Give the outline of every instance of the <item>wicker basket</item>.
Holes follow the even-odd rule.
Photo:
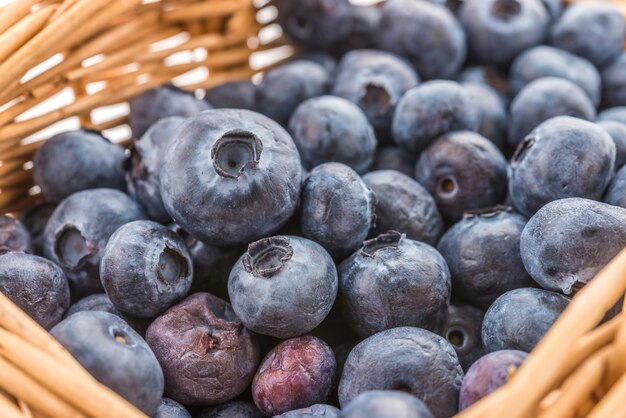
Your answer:
[[[39,194],[31,179],[32,155],[43,140],[72,122],[124,139],[126,114],[100,121],[99,109],[118,105],[124,111],[126,101],[148,88],[170,81],[190,90],[202,89],[231,79],[248,78],[265,69],[252,66],[254,55],[274,51],[279,58],[273,65],[289,57],[293,50],[283,38],[267,39],[262,30],[273,24],[274,14],[264,0],[16,0],[0,9],[0,198],[2,212],[18,210],[38,200]],[[591,283],[581,290],[560,319],[506,386],[459,415],[463,418],[581,417],[606,418],[626,417],[626,320],[622,314],[598,327],[605,314],[626,292],[626,253],[625,249]],[[94,379],[43,329],[0,293],[0,418],[106,418],[145,417],[141,412]],[[610,0],[621,8],[626,14],[626,0]]]

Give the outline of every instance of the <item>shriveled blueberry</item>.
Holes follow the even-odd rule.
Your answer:
[[[408,239],[402,234],[390,231],[364,243],[362,248],[339,265],[340,285],[340,301],[345,315],[349,324],[360,337],[364,338],[384,330],[401,326],[413,326],[441,333],[450,299],[451,286],[450,273],[443,257],[430,245]]]
[[[171,398],[186,405],[216,405],[235,398],[249,386],[260,359],[259,346],[253,334],[244,327],[233,311],[230,304],[208,293],[196,293],[168,310],[151,324],[146,333],[146,340],[154,352],[163,370],[165,378],[165,393]]]
[[[621,207],[626,209],[626,166],[617,171],[610,184],[604,197],[603,201],[608,204]]]
[[[401,99],[394,114],[392,129],[394,141],[403,149],[415,156],[429,146],[436,138],[451,131],[462,130],[476,131],[480,124],[480,112],[471,97],[461,85],[452,81],[437,80],[424,83],[408,91]]]
[[[626,162],[626,124],[612,120],[601,120],[596,122],[598,126],[604,129],[608,132],[616,146],[616,151],[615,170],[619,170]]]
[[[61,202],[50,217],[44,232],[44,253],[46,257],[62,267],[69,281],[73,300],[95,293],[103,292],[99,274],[99,267],[102,255],[110,236],[121,226],[129,222],[145,218],[140,206],[127,195],[117,190],[109,189],[93,189],[75,193]]]
[[[463,410],[480,400],[508,382],[510,374],[525,361],[528,356],[526,352],[515,350],[502,350],[490,353],[477,360],[470,368],[465,375],[461,388],[459,403],[459,409]]]
[[[609,120],[616,121],[621,123],[626,124],[626,106],[620,106],[616,107],[612,107],[604,110],[598,113],[597,118],[598,121],[604,121]]]
[[[320,324],[328,314],[337,295],[338,281],[336,268],[330,255],[316,242],[293,236],[276,236],[263,239],[250,244],[247,251],[234,266],[229,278],[228,291],[233,308],[245,326],[255,332],[279,338],[287,338],[305,334]]]
[[[572,197],[579,197],[600,200],[614,172],[616,149],[614,142],[606,131],[593,123],[571,117],[563,116],[550,119],[540,125],[530,133],[518,147],[511,161],[511,167],[509,175],[509,193],[516,208],[524,215],[531,216],[544,205],[554,200]]]
[[[191,418],[191,416],[184,406],[177,402],[171,399],[167,398],[162,398],[159,404],[155,413],[151,418]]]
[[[211,88],[206,91],[205,100],[214,108],[229,108],[255,110],[257,106],[256,102],[257,86],[249,80],[240,80],[238,81],[232,81],[221,84]]]
[[[54,327],[50,332],[53,337],[58,340],[95,379],[120,395],[146,414],[150,416],[155,413],[162,397],[164,385],[163,373],[155,356],[146,342],[122,319],[110,313],[93,311],[91,312],[80,312],[70,316]]]
[[[526,271],[520,255],[520,237],[527,221],[523,216],[512,212],[512,207],[500,206],[466,213],[463,218],[444,233],[437,247],[447,262],[452,276],[454,296],[486,310],[501,294],[513,289],[532,286],[533,281]]]
[[[616,6],[606,2],[580,2],[569,6],[556,21],[552,27],[550,39],[551,43],[558,48],[565,50],[585,58],[600,67],[608,63],[616,57],[622,49],[626,31],[626,23],[622,15]]]
[[[252,402],[241,400],[235,400],[213,407],[206,407],[202,408],[195,418],[263,418],[263,414],[258,409]]]
[[[595,107],[585,92],[577,85],[565,79],[553,77],[544,77],[531,82],[523,88],[511,103],[508,134],[508,141],[511,146],[517,147],[532,130],[548,119],[558,116],[570,116],[590,121],[595,119]]]
[[[53,263],[41,257],[19,252],[8,252],[0,256],[0,291],[44,328],[48,330],[59,322],[70,305],[70,297],[68,281],[62,269]]]
[[[32,238],[26,226],[19,220],[11,216],[5,215],[0,215],[0,253],[9,252],[22,252],[33,253],[34,251]]]
[[[375,48],[376,44],[376,38],[378,27],[382,12],[380,7],[372,6],[366,6],[352,5],[350,15],[349,31],[346,38],[341,42],[331,45],[332,52],[337,55],[342,55],[356,49],[366,49]]]
[[[140,138],[154,123],[163,118],[171,116],[189,117],[211,108],[209,104],[202,100],[198,100],[193,93],[184,91],[172,85],[163,85],[163,86],[152,88],[140,94],[130,101],[129,124],[134,138]]]
[[[140,203],[151,219],[164,223],[170,221],[170,216],[165,209],[161,195],[160,184],[160,173],[167,148],[176,136],[177,131],[181,126],[185,119],[179,116],[171,116],[159,120],[150,127],[143,136],[134,140],[131,155],[127,162],[126,180],[129,194]]]
[[[338,162],[343,163],[360,173],[366,172],[373,160],[377,142],[372,128],[366,116],[358,106],[343,98],[334,96],[321,96],[306,100],[298,106],[289,121],[289,130],[298,149],[305,169],[310,170],[316,166],[328,162]]]
[[[520,52],[533,46],[541,44],[546,36],[550,18],[544,6],[540,0],[465,0],[459,12],[459,19],[465,30],[467,35],[470,56],[478,63],[498,66],[506,68]]]
[[[358,105],[364,112],[376,132],[376,136],[380,142],[389,142],[393,114],[400,99],[405,92],[419,83],[419,78],[415,71],[407,61],[392,53],[367,49],[349,51],[342,59],[339,64],[332,91],[333,94],[344,98]]]
[[[424,1],[402,0],[389,0],[384,5],[378,28],[377,39],[379,48],[396,53],[407,58],[415,67],[420,76],[426,79],[447,78],[454,76],[461,66],[466,56],[466,43],[465,34],[461,26],[449,9]]]
[[[509,291],[498,298],[487,311],[483,319],[482,332],[483,345],[488,352],[509,349],[530,352],[543,337],[569,304],[570,299],[558,293],[536,288],[522,288]]]
[[[20,216],[21,221],[28,231],[31,237],[34,253],[41,255],[43,252],[44,230],[49,219],[56,207],[56,204],[48,203],[38,203],[27,208]]]
[[[434,196],[438,209],[445,219],[452,223],[459,220],[465,211],[491,206],[502,203],[505,199],[507,187],[507,162],[503,155],[493,143],[480,135],[469,131],[458,131],[444,135],[431,144],[420,156],[416,165],[416,179],[421,184]]]
[[[521,236],[521,256],[527,271],[543,288],[570,295],[592,279],[626,244],[626,209],[586,199],[571,198],[554,201],[544,206],[528,222]]]
[[[464,82],[463,86],[479,110],[480,118],[480,122],[476,132],[493,142],[500,150],[505,150],[507,145],[507,124],[508,120],[507,107],[502,96],[497,93],[494,89],[484,84],[469,82]]]
[[[395,170],[411,177],[414,175],[415,159],[406,152],[397,146],[385,146],[383,147],[379,147],[376,153],[374,161],[371,168],[371,171],[382,170]]]
[[[448,341],[454,348],[464,372],[479,358],[486,353],[482,343],[481,333],[482,329],[482,323],[485,312],[473,306],[466,304],[459,304],[452,302],[449,307],[443,334]]]
[[[298,105],[307,99],[325,94],[329,88],[331,80],[328,71],[318,63],[308,60],[296,60],[267,71],[258,87],[257,100],[257,110],[285,127],[291,115]]]
[[[255,403],[262,413],[269,416],[278,415],[296,409],[308,407],[326,400],[331,386],[336,364],[333,352],[325,342],[313,336],[302,336],[283,341],[266,355],[254,377],[252,384],[252,395]]]
[[[190,253],[181,237],[166,227],[153,221],[134,221],[122,226],[110,237],[103,254],[100,266],[100,276],[104,289],[114,305],[122,312],[139,318],[151,318],[158,315],[187,295],[191,287],[193,275],[193,267]]]
[[[73,193],[84,190],[98,188],[109,188],[125,190],[123,164],[125,157],[123,148],[110,142],[97,132],[86,130],[79,130],[58,134],[45,142],[34,155],[33,177],[34,183],[39,186],[46,201],[56,203],[61,201]]]
[[[433,198],[424,187],[411,178],[395,170],[381,170],[371,172],[363,176],[363,181],[373,191],[376,198],[376,226],[373,230],[374,235],[391,230],[398,231],[405,234],[410,239],[421,241],[433,245],[437,242],[443,231],[443,221]]]
[[[399,417],[410,418],[434,418],[428,407],[419,399],[404,392],[396,390],[374,390],[362,393],[346,405],[340,416],[342,418],[367,418],[371,417],[384,418],[395,418]]]
[[[497,67],[489,66],[469,66],[462,70],[457,77],[457,81],[465,85],[466,84],[473,83],[486,85],[494,89],[501,95],[504,100],[508,102],[512,90],[506,75],[501,72]]]
[[[431,332],[422,329],[409,327],[401,327],[384,331],[365,339],[354,348],[348,357],[342,376],[339,389],[340,405],[344,408],[361,393],[373,390],[400,390],[408,393],[423,401],[437,418],[451,418],[457,411],[457,401],[463,376],[463,372],[453,347],[443,338]]]
[[[602,105],[605,107],[621,107],[626,106],[626,53],[622,53],[602,71],[602,83],[603,87],[602,94]]]
[[[203,113],[186,121],[168,148],[161,173],[161,192],[166,209],[176,223],[194,236],[210,245],[225,246],[247,243],[277,231],[294,213],[300,193],[302,173],[300,158],[292,139],[280,126],[262,115],[247,110],[215,109]]]
[[[293,410],[274,417],[275,418],[339,418],[341,411],[335,407],[330,405],[324,404],[316,404],[309,407]]]
[[[301,228],[304,236],[319,243],[333,256],[340,259],[358,249],[367,236],[375,217],[375,197],[355,171],[340,163],[327,163],[318,166],[309,173],[303,185],[301,208]]]

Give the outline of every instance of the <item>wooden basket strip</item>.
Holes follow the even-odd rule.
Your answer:
[[[586,418],[622,418],[626,417],[626,409],[624,406],[624,402],[626,398],[626,373],[619,380],[603,398],[599,401],[597,405]]]
[[[55,11],[58,10],[58,5],[52,4],[37,11],[27,16],[16,24],[4,32],[0,33],[0,62],[4,61],[9,56],[23,46],[36,34],[42,29]]]
[[[21,160],[16,160],[18,161],[11,160],[4,162],[0,167],[0,176],[10,175],[15,172],[20,170],[24,164],[28,161],[28,157],[25,157]]]
[[[107,121],[96,124],[90,122],[84,127],[98,131],[102,131],[108,129],[114,128],[118,126],[123,125],[128,123],[128,116],[124,115],[126,116],[121,116]]]
[[[215,0],[213,1],[199,2],[195,4],[186,5],[168,10],[163,13],[163,19],[170,22],[174,21],[195,20],[201,18],[209,19],[221,17],[235,13],[243,6],[249,2],[249,0]]]
[[[4,176],[0,176],[0,189],[7,188],[15,188],[19,186],[26,186],[32,184],[32,169],[27,170],[20,170],[16,171]]]
[[[41,0],[18,0],[10,3],[3,9],[0,15],[0,33],[5,31],[21,20],[29,14],[32,7]]]
[[[54,15],[53,14],[52,19],[55,19],[59,17],[64,13],[71,7],[73,6],[81,0],[64,0],[60,5],[58,9]]]
[[[29,207],[37,203],[41,202],[41,197],[39,194],[35,194],[25,193],[22,190],[22,194],[18,195],[14,200],[3,200],[2,193],[0,193],[0,205],[6,205],[5,213],[10,213],[19,211]]]
[[[12,399],[1,391],[0,392],[0,415],[4,418],[26,418],[25,416],[16,404]]]
[[[7,149],[3,149],[0,143],[0,159],[4,162],[10,161],[17,159],[22,159],[29,156],[33,154],[35,150],[40,147],[43,141],[38,141],[18,146],[20,147],[10,147]],[[1,193],[0,196],[1,199]]]
[[[249,79],[256,71],[247,67],[242,69],[234,70],[230,70],[226,72],[220,73],[215,74],[203,81],[183,86],[189,90],[193,90],[201,88],[210,88],[223,83],[227,81],[240,79],[241,80],[245,79]]]

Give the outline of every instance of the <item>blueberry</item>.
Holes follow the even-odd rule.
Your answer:
[[[596,112],[593,104],[585,92],[575,84],[565,79],[553,77],[545,77],[533,81],[526,85],[511,102],[508,135],[509,144],[514,147],[518,146],[527,135],[544,121],[557,116],[570,116],[590,121],[595,119]]]
[[[154,321],[147,330],[146,339],[160,363],[165,376],[165,393],[171,398],[186,405],[215,405],[233,399],[239,395],[249,386],[260,359],[259,346],[252,333],[244,327],[233,311],[230,304],[208,293],[196,293],[168,310]]]
[[[57,205],[49,203],[44,203],[42,202],[28,207],[20,216],[21,221],[28,231],[32,241],[33,249],[34,253],[41,255],[43,251],[44,231],[48,220],[54,211]]]
[[[308,60],[297,60],[267,71],[264,76],[258,88],[257,97],[257,108],[260,112],[282,125],[286,126],[292,113],[300,103],[310,98],[325,94],[329,88],[331,81],[329,73],[321,64]]]
[[[349,34],[351,26],[351,7],[348,0],[302,0],[298,1],[284,0],[273,0],[278,10],[278,21],[286,35],[298,45],[308,48],[319,49],[326,48],[343,41]]]
[[[503,155],[493,143],[476,133],[467,131],[458,131],[444,135],[431,144],[420,156],[416,165],[416,179],[421,184],[434,196],[438,209],[446,220],[453,222],[459,220],[466,211],[495,205],[503,202],[506,196],[507,184],[507,162]]]
[[[161,119],[167,117],[172,116],[189,117],[211,108],[211,106],[205,101],[196,99],[193,93],[189,93],[171,85],[163,85],[163,86],[152,88],[140,94],[130,101],[129,124],[134,138],[138,138],[142,137],[149,127]]]
[[[612,120],[600,120],[595,123],[608,132],[615,144],[616,150],[615,169],[618,170],[626,163],[626,124]]]
[[[602,203],[580,198],[571,198],[551,202],[538,211],[528,222],[521,236],[521,256],[527,271],[542,287],[569,295],[588,282],[626,245],[626,210]]]
[[[541,289],[531,288],[520,288],[508,292],[499,297],[490,307],[484,316],[482,328],[482,338],[485,349],[489,352],[508,349],[530,352],[543,337],[570,302],[569,298],[560,294]]]
[[[210,245],[225,246],[247,243],[278,230],[294,213],[300,193],[302,173],[299,155],[291,137],[277,124],[262,115],[246,110],[217,109],[204,112],[186,121],[168,148],[161,173],[161,192],[166,209],[176,223],[194,236]]]
[[[371,417],[384,418],[394,418],[398,417],[409,418],[434,418],[427,406],[421,401],[415,397],[403,392],[395,390],[374,390],[362,393],[353,399],[343,410],[340,416],[343,418],[367,418]]]
[[[553,20],[557,19],[561,14],[563,9],[563,1],[561,0],[542,0],[543,5],[545,6],[548,12]]]
[[[372,232],[377,234],[391,230],[398,231],[405,234],[409,239],[421,241],[433,245],[437,242],[442,233],[444,228],[442,220],[434,199],[424,187],[411,178],[395,170],[381,170],[368,173],[362,178],[366,185],[373,191],[376,198],[376,226]]]
[[[234,400],[215,407],[206,407],[202,408],[195,418],[263,418],[263,416],[256,406],[252,402],[240,400]]]
[[[602,94],[602,106],[607,107],[626,106],[626,53],[622,53],[602,71],[602,83],[603,87]]]
[[[449,9],[423,1],[403,0],[388,0],[384,5],[378,28],[377,39],[379,48],[405,56],[415,67],[420,76],[425,79],[448,78],[454,76],[461,66],[466,56],[465,34],[461,26]]]
[[[303,236],[319,243],[333,256],[340,259],[358,249],[367,236],[375,217],[375,195],[367,187],[358,174],[348,167],[339,163],[326,163],[318,166],[309,173],[303,185],[301,208],[301,227]]]
[[[626,166],[617,171],[610,184],[604,197],[603,201],[611,205],[626,208]]]
[[[446,340],[439,336],[423,329],[408,327],[401,327],[384,331],[365,339],[354,348],[348,357],[342,376],[339,388],[340,405],[344,408],[361,393],[373,390],[400,390],[413,395],[424,402],[437,418],[451,418],[457,411],[457,401],[463,376],[463,372],[453,348]]]
[[[48,330],[61,321],[63,314],[68,308],[70,304],[70,297],[68,281],[62,269],[53,263],[41,257],[19,252],[8,252],[0,256],[0,291],[34,320]]]
[[[600,67],[608,63],[616,57],[622,49],[626,31],[626,23],[622,15],[617,7],[605,2],[580,2],[569,6],[556,21],[552,27],[550,37],[551,43],[558,48],[565,50],[585,58]]]
[[[490,353],[477,360],[470,368],[465,375],[461,388],[459,403],[459,409],[463,410],[480,400],[508,382],[510,374],[521,365],[529,355],[523,351],[515,350],[502,350]]]
[[[511,87],[506,75],[500,71],[497,67],[491,66],[469,66],[462,70],[457,77],[457,81],[465,85],[471,83],[481,84],[492,88],[498,92],[504,100],[508,102],[511,92]]]
[[[464,217],[444,234],[437,247],[447,262],[452,276],[452,285],[455,296],[481,308],[486,309],[502,294],[513,289],[531,286],[533,282],[524,267],[520,253],[520,237],[527,221],[523,216],[512,212],[510,207],[501,206],[466,213]]]
[[[340,418],[340,410],[333,406],[325,404],[316,404],[309,407],[293,410],[274,417],[275,418]]]
[[[405,92],[419,83],[419,78],[415,71],[408,62],[396,55],[387,52],[364,49],[350,51],[342,59],[339,64],[332,91],[333,94],[344,98],[358,105],[366,115],[370,123],[375,129],[377,138],[381,142],[390,142],[392,117],[399,100]]]
[[[206,91],[205,100],[214,108],[229,108],[255,110],[257,106],[256,102],[257,86],[249,80],[241,80],[239,81],[232,81],[221,84],[211,88]]]
[[[163,373],[155,356],[146,343],[126,322],[111,313],[95,312],[80,312],[70,316],[58,324],[50,331],[51,335],[61,343],[94,378],[120,395],[146,414],[150,416],[155,413],[162,397],[164,384]]]
[[[151,318],[157,316],[187,295],[191,287],[193,275],[193,268],[191,256],[182,238],[164,226],[152,221],[134,221],[122,226],[110,237],[103,254],[100,266],[100,276],[103,287],[114,305],[122,312],[139,318]]]
[[[331,257],[319,244],[303,238],[291,236],[276,236],[263,239],[250,244],[247,251],[234,266],[229,278],[228,291],[234,310],[245,326],[255,332],[279,338],[289,338],[307,333],[320,324],[328,314],[336,297],[338,285],[337,271]]]
[[[342,55],[356,49],[368,49],[375,48],[376,44],[376,38],[379,22],[382,14],[380,7],[372,6],[363,6],[353,5],[351,8],[349,25],[350,29],[345,39],[341,42],[331,45],[333,53],[337,55]]]
[[[507,146],[507,121],[508,123],[507,107],[502,96],[498,94],[495,90],[486,85],[472,82],[468,82],[462,84],[478,109],[480,122],[476,132],[493,142],[499,149],[505,150]]]
[[[0,253],[9,252],[23,252],[32,253],[34,252],[33,241],[29,232],[25,225],[19,220],[11,216],[5,215],[0,215]]]
[[[340,301],[345,315],[349,324],[359,336],[364,338],[384,330],[401,326],[411,326],[423,328],[438,333],[442,331],[451,291],[450,273],[443,257],[430,245],[408,239],[402,234],[395,232],[388,232],[364,243],[362,248],[340,264],[339,268],[340,284]]]
[[[626,124],[626,106],[619,106],[617,107],[608,108],[598,113],[597,118],[598,121],[604,121],[609,120],[616,121],[621,123]]]
[[[599,104],[600,100],[602,79],[597,69],[590,61],[563,50],[549,46],[537,46],[526,51],[517,56],[511,67],[510,72],[511,85],[515,93],[519,92],[524,86],[537,79],[544,77],[554,77],[566,79],[577,85],[585,91],[595,106]]]
[[[466,130],[475,131],[479,128],[481,115],[470,95],[460,84],[452,81],[437,80],[424,83],[408,91],[399,102],[393,118],[392,130],[394,141],[403,149],[415,156],[425,149],[438,137],[449,132],[459,130]]]
[[[127,195],[117,190],[109,189],[93,189],[75,193],[60,203],[51,216],[44,231],[44,253],[46,257],[62,267],[69,281],[73,300],[95,293],[102,292],[99,274],[99,267],[102,255],[110,236],[121,226],[129,222],[145,218],[140,206]]]
[[[347,100],[336,96],[321,96],[306,100],[298,106],[289,121],[289,130],[298,149],[305,169],[310,170],[320,164],[333,161],[344,163],[359,173],[365,173],[372,163],[377,143],[373,130],[366,116],[359,107]]]
[[[550,119],[540,125],[527,136],[517,149],[511,161],[511,169],[509,175],[509,193],[516,208],[524,215],[531,216],[544,205],[554,200],[570,197],[579,197],[600,200],[614,172],[616,149],[614,142],[606,131],[593,123],[570,117],[564,116]]]
[[[328,396],[336,366],[336,362],[332,350],[324,341],[312,336],[303,336],[286,340],[282,342],[267,354],[255,375],[252,384],[252,395],[255,403],[262,413],[269,416],[279,415],[292,410],[311,406],[315,404],[324,402]]]
[[[173,400],[168,398],[162,398],[155,413],[151,418],[191,418],[191,416],[184,406]]]
[[[414,175],[415,159],[399,147],[395,146],[386,146],[382,147],[379,147],[376,153],[374,161],[371,168],[372,171],[381,170],[395,170],[406,175],[411,177]]]
[[[479,357],[485,354],[481,336],[482,324],[484,315],[484,311],[468,304],[458,304],[454,302],[450,304],[443,334],[448,341],[454,348],[459,359],[459,362],[465,372]]]
[[[130,157],[126,162],[126,181],[129,194],[140,204],[151,219],[164,223],[169,221],[170,217],[164,206],[160,189],[160,173],[167,148],[176,136],[177,130],[186,119],[179,116],[172,116],[161,119],[153,124],[141,137],[134,140]]]
[[[110,188],[125,190],[123,163],[125,157],[123,148],[110,142],[95,131],[80,130],[59,134],[44,142],[34,156],[33,177],[34,183],[39,186],[46,201],[56,203],[61,201],[73,193],[84,190],[98,188]]]
[[[332,76],[335,72],[337,65],[337,60],[333,56],[328,53],[321,51],[299,51],[293,60],[295,61],[300,60],[311,61],[320,65]]]
[[[467,34],[468,43],[470,54],[474,61],[481,64],[494,65],[499,67],[506,68],[520,52],[543,42],[550,22],[550,17],[540,0],[465,0],[459,12],[459,19]]]

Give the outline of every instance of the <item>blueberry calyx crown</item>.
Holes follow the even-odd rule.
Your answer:
[[[529,150],[534,144],[536,140],[534,136],[528,136],[521,142],[515,151],[512,157],[511,162],[511,166],[514,167],[523,160]]]
[[[385,115],[389,110],[393,104],[393,100],[386,88],[382,85],[378,83],[368,83],[364,88],[359,100],[361,107],[370,111],[375,110],[377,115]]]
[[[376,252],[387,249],[397,249],[403,240],[405,239],[406,235],[396,231],[389,231],[386,233],[380,234],[378,237],[365,241],[360,251],[363,255],[374,258]]]
[[[508,21],[520,14],[522,6],[517,0],[497,0],[492,7],[492,15],[504,21]]]
[[[243,264],[246,271],[255,275],[266,277],[270,277],[275,273],[280,270],[285,263],[292,258],[294,250],[287,239],[282,237],[270,237],[252,243],[248,246],[248,250],[243,257]]]
[[[54,251],[61,265],[71,270],[79,269],[84,264],[86,260],[97,252],[97,249],[86,240],[78,229],[72,225],[66,225],[58,232],[55,240]]]
[[[233,130],[227,132],[214,143],[211,150],[211,158],[217,174],[223,177],[235,179],[239,178],[243,173],[245,169],[255,167],[258,165],[263,148],[263,145],[260,139],[252,133],[244,130]]]
[[[469,210],[463,213],[463,219],[466,219],[476,217],[482,217],[486,218],[495,216],[500,213],[509,213],[513,212],[513,208],[511,206],[503,205],[497,205],[493,206],[479,209]]]
[[[187,276],[189,270],[186,259],[176,250],[166,246],[161,253],[159,257],[157,269],[157,276],[162,282],[170,284],[178,282],[179,279]]]

